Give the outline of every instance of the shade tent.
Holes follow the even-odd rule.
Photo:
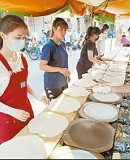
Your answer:
[[[11,13],[15,13],[24,15],[28,15],[29,17],[29,15],[36,16],[48,15],[57,11],[66,6],[70,3],[69,0],[56,0],[58,1],[52,0],[22,0],[24,1],[20,0],[0,0],[0,9],[1,11],[5,11]]]
[[[79,2],[76,0],[22,0],[0,0],[0,11],[4,12],[3,11],[15,14],[25,15],[32,16],[43,16],[48,15],[54,13],[58,11],[66,6],[70,5],[73,14],[84,15],[86,10],[86,4],[81,2]]]
[[[108,16],[111,16],[118,15],[123,16],[130,17],[130,0],[55,0],[22,0],[24,1],[18,0],[0,0],[0,11],[5,11],[10,13],[17,14],[32,16],[43,16],[51,14],[56,12],[65,7],[70,6],[72,14],[75,14],[81,16],[85,15],[87,10],[89,10],[91,11],[90,7],[92,6],[94,7],[93,10],[95,13],[101,14],[103,10]]]
[[[106,15],[114,17],[115,14],[115,17],[121,16],[124,17],[130,17],[130,0],[77,0],[79,1],[88,4],[86,5],[90,5],[94,6],[94,10],[93,8],[95,14],[100,13],[98,14],[102,13],[103,10],[105,14],[106,12]]]
[[[76,0],[84,3],[85,3],[90,6],[98,6],[107,0]]]
[[[130,12],[130,0],[119,0],[117,1],[109,2],[107,8],[106,6],[106,11],[117,15],[124,15]]]

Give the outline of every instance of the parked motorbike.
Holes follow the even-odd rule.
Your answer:
[[[41,55],[43,44],[40,40],[39,42],[35,42],[33,45],[33,46],[29,52],[29,56],[32,60],[36,60],[41,57]]]

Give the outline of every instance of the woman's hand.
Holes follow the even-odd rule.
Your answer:
[[[69,77],[71,73],[67,68],[59,68],[58,71],[66,77]]]
[[[107,62],[105,61],[101,61],[100,65],[101,64],[107,64]]]
[[[19,109],[18,108],[14,116],[15,118],[23,122],[24,122],[30,117],[30,113],[26,111]]]
[[[41,99],[41,101],[47,105],[49,105],[50,101],[46,96],[43,96]]]

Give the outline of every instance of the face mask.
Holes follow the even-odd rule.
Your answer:
[[[25,40],[10,40],[10,44],[8,44],[8,48],[12,51],[18,52],[19,51],[24,48],[25,44]]]

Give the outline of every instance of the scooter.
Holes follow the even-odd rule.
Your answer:
[[[41,57],[41,55],[43,44],[40,40],[39,42],[35,42],[33,45],[33,46],[29,52],[29,56],[32,60],[36,60]]]

